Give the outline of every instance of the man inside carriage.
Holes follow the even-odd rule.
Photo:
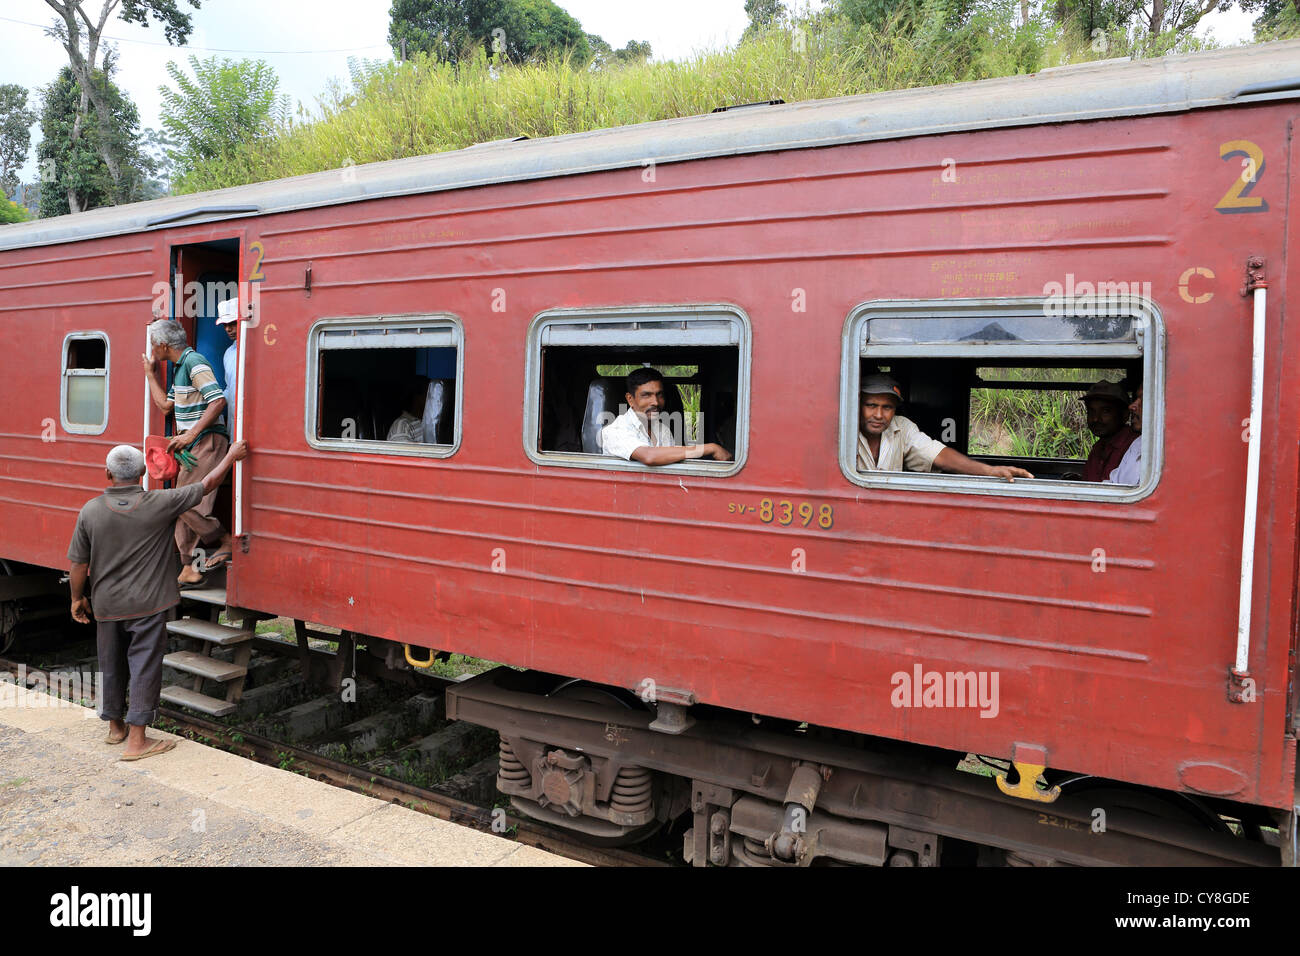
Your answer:
[[[903,471],[922,472],[941,471],[970,475],[1002,478],[1012,481],[1015,477],[1032,478],[1033,474],[1016,466],[996,466],[977,461],[924,434],[910,419],[896,413],[903,401],[901,387],[891,376],[877,373],[865,376],[860,387],[860,429],[858,439],[858,471]]]

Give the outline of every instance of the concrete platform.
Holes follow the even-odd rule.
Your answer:
[[[546,852],[287,772],[152,729],[150,735],[179,741],[172,752],[137,762],[119,762],[121,747],[104,744],[108,725],[88,710],[9,683],[0,699],[0,865],[167,865],[254,866],[258,865],[551,866],[582,865]]]

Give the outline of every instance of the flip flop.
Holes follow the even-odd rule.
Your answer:
[[[200,572],[206,574],[225,566],[233,557],[233,551],[229,549],[219,551],[215,554],[206,562]]]
[[[122,761],[134,761],[161,754],[171,751],[176,745],[176,741],[172,740],[160,740],[144,752],[137,754],[123,754],[119,759]]]
[[[123,743],[127,738],[128,734],[124,734],[119,737],[114,737],[111,732],[107,735],[103,742],[109,745],[115,745]]]

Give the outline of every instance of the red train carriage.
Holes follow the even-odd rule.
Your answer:
[[[540,141],[509,142],[7,227],[1,232],[0,556],[31,566],[61,569],[76,510],[100,489],[105,451],[165,427],[146,397],[137,358],[151,314],[177,316],[202,346],[211,335],[214,290],[238,280],[241,376],[235,426],[255,450],[233,481],[238,546],[227,587],[230,605],[344,628],[370,650],[440,648],[510,664],[454,689],[449,712],[502,732],[501,788],[524,810],[606,839],[628,838],[684,812],[695,815],[686,848],[695,863],[1064,862],[1295,863],[1297,529],[1300,341],[1287,307],[1294,262],[1300,44],[1292,43],[821,102],[767,106]],[[1145,390],[1141,478],[1135,486],[1079,482],[1080,461],[1013,446],[992,450],[972,413],[971,390],[1082,389],[1100,377]],[[1034,480],[858,470],[858,382],[883,369],[903,383],[907,415],[929,434],[982,460],[1026,466]],[[735,459],[650,467],[601,455],[596,434],[622,401],[621,375],[645,363],[664,370],[683,441],[718,441]],[[424,442],[385,440],[404,406],[422,413]],[[1014,768],[998,780],[953,769],[968,751]],[[1252,404],[1252,348],[1263,364]]]

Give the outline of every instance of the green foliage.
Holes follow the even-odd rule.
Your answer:
[[[333,85],[311,116],[300,109],[298,122],[279,126],[275,136],[242,143],[227,155],[197,163],[175,184],[181,192],[191,192],[449,150],[521,135],[537,138],[705,113],[720,105],[781,98],[793,102],[1027,73],[1066,63],[1123,55],[1144,56],[1204,47],[1206,43],[1169,33],[1151,39],[1137,30],[1108,33],[1105,50],[1087,42],[1040,14],[1020,24],[1018,0],[975,0],[958,8],[946,0],[915,0],[916,7],[897,8],[883,27],[852,19],[837,5],[790,21],[782,20],[733,49],[702,53],[680,62],[625,62],[616,69],[581,69],[576,57],[530,62],[501,61],[480,45],[455,62],[442,53],[414,53],[408,62],[353,63],[351,88]],[[429,0],[394,0],[393,30],[397,32],[401,8],[436,6]],[[598,68],[612,61],[598,38],[587,37]],[[956,9],[967,20],[958,27],[949,26]],[[463,12],[468,0],[445,1]]]
[[[745,43],[776,27],[788,15],[782,0],[745,0],[744,9],[750,22],[741,36],[741,44]]]
[[[1295,0],[1241,0],[1242,9],[1259,12],[1253,24],[1255,41],[1279,40],[1300,37],[1300,11]]]
[[[6,198],[0,198],[0,224],[6,224],[25,221],[29,219],[30,217],[26,209],[22,206]]]
[[[177,0],[122,0],[119,17],[124,21],[136,23],[147,28],[150,24],[151,17],[159,21],[163,28],[165,37],[170,44],[177,45],[185,43],[192,31],[192,20],[190,15],[181,10]],[[196,9],[200,8],[200,0],[185,0]]]
[[[550,0],[394,0],[390,12],[389,42],[397,56],[401,55],[402,41],[406,41],[406,54],[409,59],[418,53],[427,54],[439,62],[456,64],[473,58],[476,49],[519,63],[566,55],[582,65],[592,58],[589,41],[579,22]]]
[[[1176,39],[1189,38],[1205,16],[1212,12],[1226,12],[1238,6],[1248,11],[1260,4],[1261,0],[1180,0],[1176,2],[1157,1],[1149,5],[1143,0],[1051,0],[1046,7],[1054,21],[1088,41],[1117,32],[1128,35],[1130,42],[1135,42],[1138,34],[1149,39],[1168,32]]]
[[[107,106],[110,129],[102,129],[95,111],[87,113],[79,126],[79,135],[73,139],[81,93],[70,67],[64,67],[55,81],[40,91],[42,100],[41,121],[42,139],[37,149],[37,162],[42,171],[42,187],[40,191],[40,214],[42,218],[70,213],[68,190],[74,191],[81,210],[138,200],[144,197],[149,176],[155,171],[153,162],[140,150],[138,110],[105,72],[97,72],[93,78],[97,93]],[[101,154],[110,149],[120,159],[121,179],[116,185]],[[52,173],[53,179],[46,179],[46,170]]]
[[[226,156],[243,144],[252,142],[271,132],[279,82],[274,70],[262,60],[234,60],[214,57],[202,61],[191,55],[187,60],[194,75],[192,80],[174,61],[165,67],[177,89],[161,85],[163,128],[177,147],[166,152],[182,173],[200,162]]]
[[[1090,385],[1102,378],[1114,381],[1122,380],[1122,372],[1106,374],[1090,369],[1005,369],[998,372],[998,379],[1067,383],[1080,383],[1077,391],[975,388],[971,390],[969,454],[984,455],[1085,459],[1096,440],[1088,428],[1086,409],[1080,398]]]
[[[36,113],[27,107],[28,92],[23,86],[16,84],[0,84],[0,200],[15,193],[20,184],[18,174],[26,159],[30,144],[30,126],[36,119]]]

